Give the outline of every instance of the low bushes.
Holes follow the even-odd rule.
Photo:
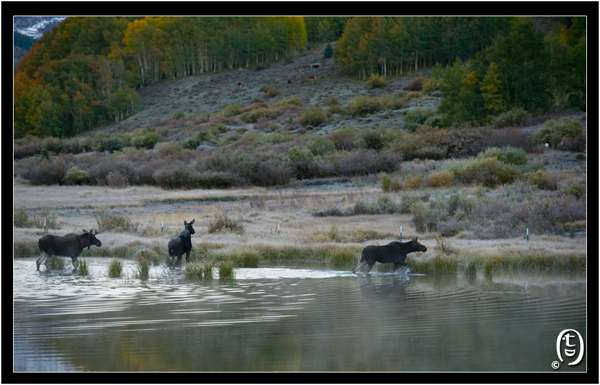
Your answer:
[[[307,107],[304,111],[300,117],[298,118],[298,122],[304,126],[317,126],[324,122],[327,118],[325,114],[320,107]]]
[[[490,123],[493,128],[516,127],[520,125],[529,115],[524,109],[520,108],[516,108],[502,113],[494,117],[493,117]]]
[[[409,83],[405,86],[404,87],[405,90],[412,91],[420,91],[422,88],[423,84],[427,79],[423,77],[417,77],[409,81]]]
[[[356,118],[364,117],[368,115],[379,111],[383,109],[383,105],[379,98],[372,97],[360,96],[353,100],[348,103],[348,110],[351,115]]]
[[[564,118],[564,117],[557,120],[548,120],[544,123],[543,127],[536,131],[533,136],[533,140],[538,143],[550,143],[551,147],[559,149],[563,148],[568,149],[572,149],[576,151],[581,151],[585,150],[585,139],[584,130],[581,121],[576,118]],[[567,142],[565,147],[565,142]]]
[[[385,88],[386,84],[386,80],[385,76],[377,74],[373,74],[368,78],[367,83],[372,89],[377,88]]]

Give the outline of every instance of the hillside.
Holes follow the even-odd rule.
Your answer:
[[[142,100],[140,112],[123,121],[100,128],[93,131],[128,132],[149,124],[154,127],[168,126],[175,111],[181,111],[187,116],[194,114],[219,112],[229,105],[236,103],[243,107],[259,101],[264,101],[271,105],[286,99],[297,97],[301,100],[303,106],[316,106],[327,107],[328,99],[335,96],[341,106],[360,96],[373,97],[401,92],[407,83],[415,77],[427,74],[428,70],[408,73],[403,76],[392,77],[387,80],[386,87],[372,89],[366,82],[353,79],[343,75],[332,59],[323,60],[324,44],[318,48],[304,53],[292,61],[280,61],[260,70],[254,68],[226,70],[218,73],[206,73],[181,79],[163,82],[138,90]],[[345,127],[365,129],[383,126],[401,128],[404,123],[402,119],[403,111],[416,108],[438,108],[440,101],[440,97],[424,96],[422,98],[411,100],[405,109],[382,111],[360,119],[354,119],[349,115],[335,115],[329,120],[316,127],[307,128],[323,134]],[[302,134],[307,131],[298,123],[287,124],[287,116],[276,119],[282,129],[293,134]],[[254,131],[254,124],[227,124],[229,131],[242,127]],[[276,88],[281,92],[273,98],[266,98],[264,88]],[[311,68],[313,63],[319,63],[319,68]],[[317,78],[310,81],[309,76]]]

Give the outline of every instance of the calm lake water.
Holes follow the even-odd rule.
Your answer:
[[[14,372],[82,371],[553,371],[552,362],[557,360],[557,338],[564,329],[575,329],[586,342],[586,275],[560,275],[537,272],[498,272],[490,281],[481,274],[471,280],[461,276],[373,273],[369,276],[319,267],[271,267],[235,270],[236,280],[232,283],[185,281],[182,269],[171,272],[165,267],[152,267],[150,280],[144,282],[134,278],[107,278],[108,258],[88,258],[91,276],[80,277],[67,270],[48,274],[35,272],[35,259],[15,260],[13,268],[14,310]],[[573,367],[566,364],[575,360],[564,355],[558,371],[586,371],[587,363],[585,353],[582,361]],[[123,261],[126,275],[132,276],[134,261]]]

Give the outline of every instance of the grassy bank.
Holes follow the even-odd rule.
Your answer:
[[[479,272],[490,274],[496,269],[546,270],[576,272],[586,268],[586,252],[557,250],[553,252],[545,248],[529,248],[525,246],[518,250],[483,250],[471,249],[463,250],[454,245],[450,246],[447,240],[442,240],[428,252],[410,254],[407,259],[411,272],[429,274],[453,274],[460,273],[473,274]],[[324,244],[315,246],[301,245],[283,245],[255,244],[230,246],[225,243],[199,242],[194,244],[190,257],[190,264],[210,264],[252,268],[273,264],[320,264],[349,271],[360,259],[363,245]],[[149,246],[141,243],[135,243],[119,246],[105,246],[84,251],[81,257],[115,257],[120,259],[145,260],[154,265],[168,266],[168,254],[165,246],[157,242]],[[38,256],[37,242],[23,241],[15,243],[14,258]],[[391,264],[385,265],[377,264],[373,271],[394,271]]]

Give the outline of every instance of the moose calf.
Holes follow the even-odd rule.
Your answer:
[[[367,275],[376,262],[383,263],[394,263],[394,272],[398,271],[399,265],[410,266],[405,260],[408,253],[419,251],[426,252],[427,248],[418,242],[416,237],[408,242],[403,242],[395,241],[383,246],[376,246],[372,245],[366,246],[363,250],[360,262],[353,268],[352,272],[354,273],[359,269],[366,264],[368,264],[365,274]]]
[[[188,223],[184,220],[184,230],[180,232],[177,236],[170,239],[168,243],[169,259],[169,265],[171,269],[174,267],[175,261],[179,260],[181,264],[183,254],[186,253],[186,264],[189,263],[189,256],[192,248],[191,235],[195,233],[194,229],[192,226],[195,221],[195,219]]]

